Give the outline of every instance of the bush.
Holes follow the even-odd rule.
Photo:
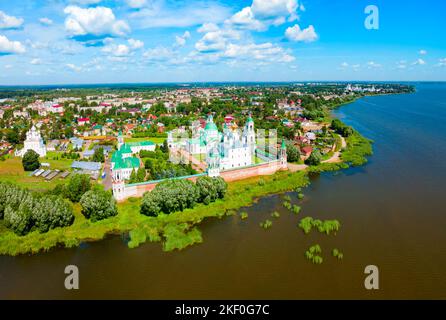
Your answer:
[[[88,175],[78,174],[74,174],[70,179],[66,187],[67,193],[67,197],[73,202],[79,202],[83,194],[90,190],[91,189],[90,178]]]
[[[22,164],[25,171],[33,171],[39,168],[40,167],[39,156],[36,152],[32,150],[27,150],[22,159]]]
[[[300,161],[300,152],[298,148],[292,143],[288,143],[286,146],[287,156],[287,161],[290,162],[296,162]]]
[[[106,191],[100,190],[91,190],[84,193],[80,200],[80,203],[82,207],[82,214],[88,219],[92,220],[93,222],[105,219],[117,215],[118,213],[116,202],[111,193]]]

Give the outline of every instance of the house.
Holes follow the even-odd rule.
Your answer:
[[[102,166],[102,164],[98,162],[75,161],[74,161],[71,166],[72,169],[76,170],[76,172],[83,174],[87,174],[91,176],[91,178],[96,179],[97,179],[101,170]]]
[[[305,158],[308,158],[311,154],[313,150],[314,149],[310,146],[305,146],[305,147],[300,148],[301,152]]]
[[[162,123],[158,122],[157,125],[158,130],[157,128],[158,133],[164,133],[165,129],[165,125]]]
[[[78,117],[77,122],[79,126],[83,126],[87,124],[90,124],[90,118],[79,118]]]
[[[13,111],[13,117],[16,118],[22,117],[23,118],[29,118],[29,113],[27,111],[15,110],[17,111]]]
[[[1,109],[0,110],[0,119],[4,119],[3,118],[5,111]]]
[[[305,136],[308,140],[312,141],[316,140],[316,134],[312,132],[307,132],[305,135]]]

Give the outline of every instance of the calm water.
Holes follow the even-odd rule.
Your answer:
[[[446,298],[446,212],[445,208],[446,154],[446,84],[418,84],[416,94],[366,98],[340,109],[336,115],[374,141],[375,154],[366,166],[332,174],[325,174],[314,178],[310,187],[306,191],[300,216],[309,216],[325,219],[335,218],[341,220],[342,228],[337,236],[326,236],[315,233],[306,236],[297,228],[298,218],[283,209],[281,196],[272,196],[261,199],[253,206],[245,210],[250,214],[248,220],[242,221],[237,217],[208,220],[201,225],[205,243],[174,253],[163,253],[160,244],[147,244],[132,250],[126,247],[124,237],[115,237],[74,249],[59,249],[35,256],[0,257],[0,299],[11,298],[191,298],[251,298],[255,299],[348,298]],[[363,289],[364,267],[370,264],[378,265],[380,272],[380,290],[372,292]],[[76,264],[80,270],[80,291],[71,292],[64,289],[64,267],[69,264]],[[318,266],[310,264],[304,257],[305,249],[318,242],[323,249],[324,263]],[[269,231],[262,230],[258,224],[269,216],[275,209],[282,214]],[[335,246],[344,252],[344,260],[340,262],[329,256]],[[293,192],[293,202],[298,202]]]

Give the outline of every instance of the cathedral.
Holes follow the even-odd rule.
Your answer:
[[[255,154],[256,146],[256,142],[254,124],[252,117],[249,117],[242,131],[234,125],[224,123],[223,132],[219,132],[217,127],[214,122],[211,114],[207,120],[205,128],[197,130],[193,133],[194,137],[186,141],[186,151],[193,155],[198,154],[205,154],[208,170],[219,171],[227,170],[252,165]]]
[[[46,148],[43,140],[39,131],[38,132],[34,125],[29,132],[28,130],[26,135],[26,139],[24,142],[24,148],[19,151],[15,152],[17,156],[23,157],[28,150],[32,150],[39,154],[39,157],[45,157],[46,155]]]

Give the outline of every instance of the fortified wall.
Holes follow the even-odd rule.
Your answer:
[[[259,176],[271,175],[282,170],[287,170],[286,160],[277,159],[269,162],[245,167],[222,171],[220,172],[220,176],[227,182],[231,182]],[[164,180],[163,180],[134,184],[130,184],[126,185],[122,182],[113,184],[113,193],[116,200],[123,201],[131,197],[142,197],[144,193],[152,191],[156,186],[156,185]],[[177,179],[186,179],[194,182],[201,176],[205,176],[208,174],[206,173],[196,175],[176,178]]]

